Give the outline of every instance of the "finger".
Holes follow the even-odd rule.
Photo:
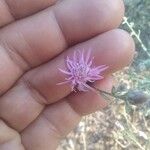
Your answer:
[[[43,149],[44,150],[48,150],[51,146],[51,150],[55,150],[57,146],[60,141],[61,138],[65,136],[78,124],[80,120],[82,115],[80,114],[88,114],[104,107],[105,103],[104,99],[102,97],[91,92],[86,92],[88,93],[81,93],[75,94],[75,95],[65,99],[55,104],[48,106],[35,122],[34,122],[26,129],[22,132],[22,141],[26,148],[26,149],[31,150],[39,150]],[[97,87],[102,89],[106,91],[110,91],[112,87],[112,80],[111,78],[107,78],[103,81],[98,83]]]
[[[64,35],[69,44],[73,45],[86,39],[88,39],[103,32],[110,30],[119,26],[121,22],[124,15],[124,8],[123,1],[121,0],[111,1],[113,0],[106,0],[108,1],[103,0],[99,1],[99,0],[88,1],[88,3],[87,4],[87,0],[66,0],[60,5],[56,5],[56,7],[54,11],[60,26],[63,30]],[[108,12],[108,8],[109,10],[109,15]],[[115,13],[120,13],[118,14]]]
[[[44,65],[29,72],[22,78],[22,82],[30,84],[33,87],[45,98],[44,104],[46,102],[49,104],[55,102],[69,94],[71,92],[71,88],[70,84],[62,85],[56,85],[59,83],[64,81],[67,76],[60,72],[59,69],[60,68],[64,70],[67,70],[66,65],[66,58],[67,56],[72,57],[73,54],[75,50],[87,50],[92,47],[92,52],[91,57],[94,56],[94,64],[97,66],[101,65],[105,65],[109,66],[105,74],[109,74],[121,69],[131,63],[134,53],[134,43],[132,39],[129,34],[128,34],[122,30],[113,30],[106,33],[100,35],[88,41],[71,48],[60,55],[56,58],[54,59],[50,62]]]
[[[0,27],[12,22],[16,20],[21,18],[26,17],[44,9],[54,4],[57,0],[26,0],[0,0]]]
[[[28,87],[23,84],[19,84],[21,85],[17,85],[6,93],[7,94],[0,98],[0,117],[4,119],[11,127],[19,131],[23,130],[27,125],[28,125],[40,114],[44,107],[44,104],[42,104],[37,100],[40,99],[41,101],[41,96],[34,90]]]
[[[94,112],[99,110],[108,106],[109,102],[109,100],[91,91],[87,92],[80,93],[82,92],[74,93],[70,94],[66,99],[67,99],[67,101],[76,112],[82,116],[85,115],[87,115]],[[101,90],[111,93],[112,88],[114,84],[114,80],[112,76],[108,75],[104,80],[95,82],[94,85],[94,87],[96,87]]]
[[[24,150],[24,148],[22,144],[21,145],[21,140],[19,134],[14,130],[9,127],[1,120],[0,121],[0,149],[3,150]]]
[[[92,46],[93,50],[93,56],[95,56],[95,62],[98,65],[105,64],[110,66],[107,72],[109,74],[125,66],[131,62],[134,52],[134,46],[133,41],[129,35],[125,32],[121,30],[113,30],[99,36],[95,38],[70,49],[60,56],[56,58],[52,61],[28,73],[18,82],[14,88],[13,88],[0,99],[0,116],[11,126],[17,130],[21,131],[23,129],[35,119],[40,113],[43,109],[45,104],[50,104],[55,102],[67,96],[71,91],[70,85],[65,85],[61,86],[55,85],[65,80],[65,75],[59,72],[58,68],[64,68],[65,66],[64,55],[71,55],[76,48],[83,49],[87,49]]]
[[[4,0],[1,0],[0,3],[0,27],[1,27],[9,23],[14,21],[14,19],[10,12],[8,7]]]
[[[117,27],[120,23],[123,15],[123,7],[122,0],[115,0],[117,1],[108,0],[107,2],[104,0],[95,0],[87,2],[87,0],[65,0],[58,4],[54,7],[47,9],[35,15],[19,21],[0,30],[0,34],[1,52],[0,58],[1,62],[6,65],[1,65],[0,72],[0,77],[3,82],[0,86],[0,93],[4,93],[24,72],[30,69],[48,61],[60,53],[64,50],[69,46],[73,44],[87,40],[98,34]],[[110,13],[107,12],[108,8]]]

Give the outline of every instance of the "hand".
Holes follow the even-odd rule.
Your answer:
[[[92,48],[92,53],[95,57],[95,61],[97,65],[105,64],[109,66],[104,80],[94,83],[99,88],[106,91],[111,90],[113,80],[110,75],[116,71],[131,63],[134,53],[134,43],[131,37],[124,31],[117,28],[121,22],[124,14],[124,8],[122,0],[63,0],[59,1],[55,0],[5,0],[0,2],[0,53],[0,115],[1,119],[0,124],[0,150],[55,150],[61,139],[69,133],[79,122],[82,116],[96,111],[102,108],[106,107],[107,103],[103,98],[91,92],[85,92],[71,93],[71,89],[69,85],[58,86],[57,83],[64,81],[64,75],[57,68],[65,68],[64,56],[72,54],[75,49],[85,49]]]

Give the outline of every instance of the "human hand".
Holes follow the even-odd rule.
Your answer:
[[[65,55],[71,55],[75,49],[85,49],[92,48],[92,54],[97,65],[105,64],[110,67],[105,74],[105,79],[95,83],[95,86],[106,91],[110,91],[112,86],[112,82],[111,74],[129,64],[132,60],[134,53],[134,43],[131,37],[124,31],[117,28],[121,22],[124,12],[123,0],[63,0],[59,1],[55,0],[5,0],[0,2],[0,62],[0,115],[1,119],[0,124],[0,150],[55,150],[61,139],[69,133],[79,122],[82,116],[96,111],[102,108],[106,107],[107,103],[103,98],[89,91],[85,93],[81,92],[75,93],[71,93],[71,89],[69,85],[64,85],[58,86],[57,83],[62,82],[65,77],[57,68],[65,68]]]

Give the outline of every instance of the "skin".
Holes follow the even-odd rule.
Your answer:
[[[91,0],[60,0],[62,1],[52,0],[0,0],[0,150],[55,150],[60,142],[79,122],[82,116],[86,115],[101,109],[107,106],[107,102],[100,96],[90,91],[86,93],[82,92],[72,93],[70,85],[64,85],[58,86],[57,83],[64,81],[65,75],[58,71],[58,67],[65,70],[65,56],[72,55],[74,50],[79,49],[87,49],[91,46],[93,50],[92,54],[95,58],[94,60],[96,65],[106,64],[110,68],[104,73],[105,79],[94,83],[96,87],[109,92],[112,88],[113,80],[111,74],[123,68],[131,63],[134,55],[134,43],[129,34],[122,30],[117,29],[121,22],[124,14],[124,6],[122,0]]]

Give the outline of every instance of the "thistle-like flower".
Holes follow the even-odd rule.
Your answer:
[[[67,70],[58,69],[69,77],[65,78],[65,81],[61,83],[59,83],[59,85],[63,84],[70,83],[72,87],[72,90],[77,91],[75,90],[84,91],[88,91],[89,89],[95,91],[95,90],[93,87],[89,86],[89,83],[92,83],[98,80],[105,78],[100,74],[104,71],[109,67],[105,65],[99,65],[101,66],[94,67],[93,64],[94,56],[92,59],[91,56],[91,51],[87,51],[86,55],[84,50],[82,52],[78,50],[79,51],[75,51],[73,56],[72,58],[68,57],[66,58],[66,62]]]

